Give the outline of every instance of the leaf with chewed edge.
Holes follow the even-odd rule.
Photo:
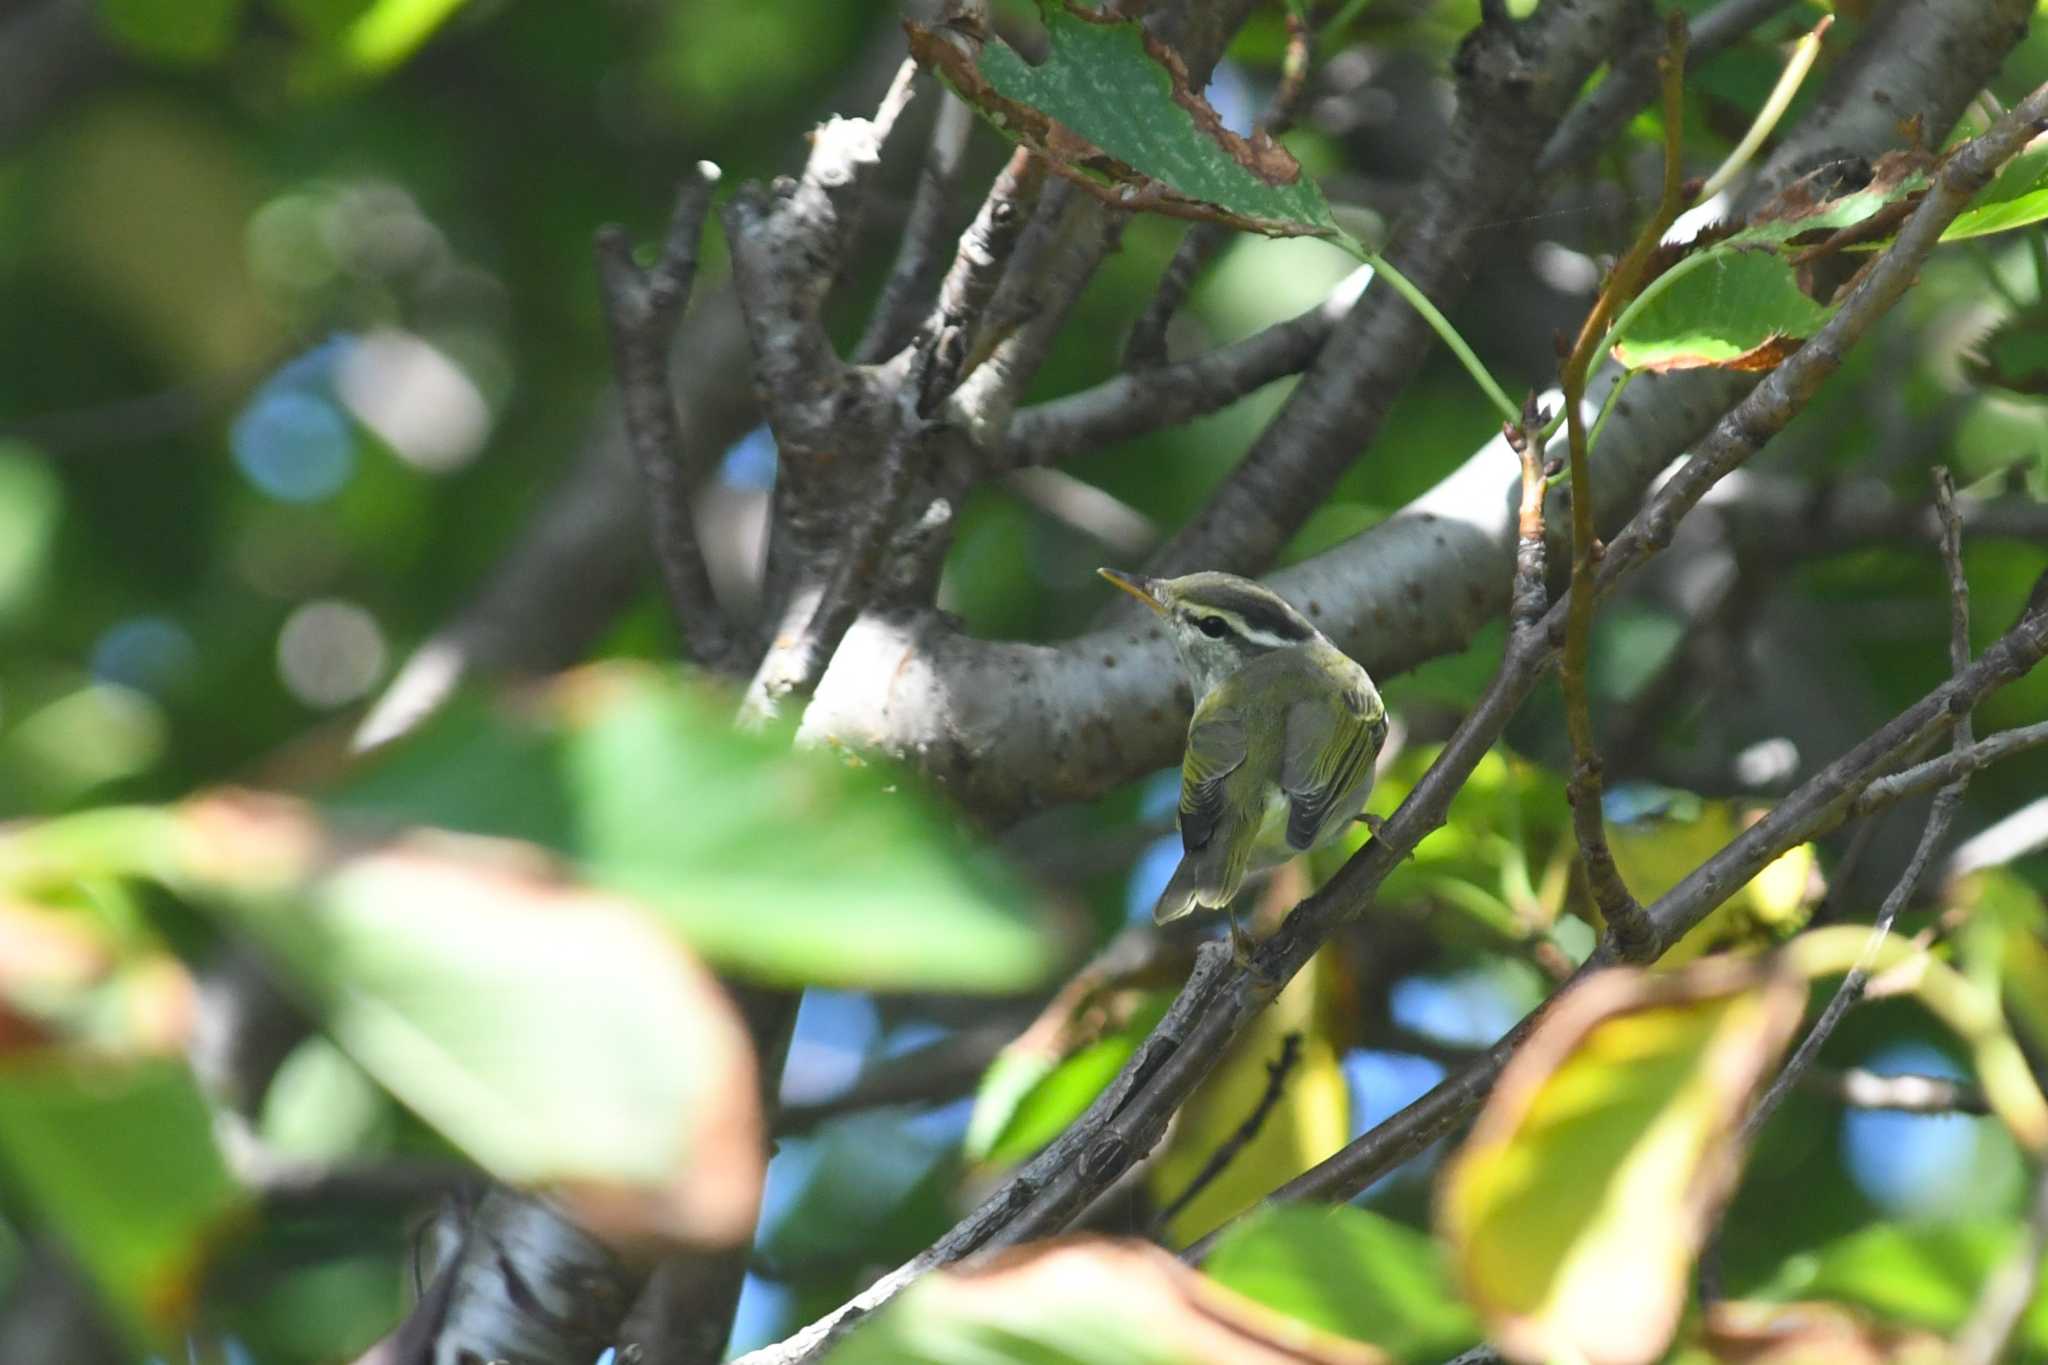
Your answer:
[[[1262,131],[1247,138],[1231,132],[1192,85],[1176,53],[1147,34],[1141,23],[1051,0],[1039,0],[1051,52],[1036,66],[968,18],[936,27],[907,23],[911,53],[1010,138],[1037,150],[1056,171],[1130,209],[1212,221],[1271,235],[1342,236],[1321,191],[1288,152]]]
[[[1675,974],[1610,968],[1569,992],[1544,1016],[1505,1071],[1440,1185],[1437,1221],[1469,1299],[1488,1321],[1489,1336],[1512,1360],[1579,1358],[1593,1365],[1646,1365],[1667,1350],[1687,1298],[1692,1262],[1738,1173],[1740,1115],[1785,1048],[1803,1013],[1808,994],[1803,979],[1768,962],[1710,957]]]

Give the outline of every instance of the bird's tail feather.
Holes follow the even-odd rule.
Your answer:
[[[1154,923],[1164,924],[1182,917],[1199,908],[1216,906],[1225,903],[1229,897],[1218,899],[1215,889],[1203,886],[1204,870],[1193,859],[1184,857],[1153,907]]]

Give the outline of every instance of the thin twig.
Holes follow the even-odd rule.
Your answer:
[[[660,255],[653,266],[643,271],[633,261],[630,240],[622,226],[602,227],[597,238],[598,266],[620,389],[628,445],[646,492],[654,551],[668,602],[691,658],[711,669],[731,666],[734,637],[716,601],[702,552],[697,542],[683,460],[683,438],[668,380],[668,354],[694,282],[701,234],[719,174],[716,166],[702,161],[680,188]]]
[[[1935,847],[1944,839],[1968,784],[1971,772],[1964,770],[1936,795],[1928,821],[1903,873],[1880,906],[1863,960],[1843,979],[1816,1022],[1745,1119],[1744,1137],[1754,1138],[1816,1058],[1844,1015],[1861,1000],[1869,981],[1869,966],[1892,928],[1901,909],[1916,892]],[[1947,570],[1951,597],[1951,674],[1959,679],[1969,669],[1968,620],[1968,590],[1961,558],[1961,523],[1955,507],[1953,481],[1945,466],[1934,470],[1937,505],[1943,520],[1942,556]],[[1960,754],[1970,749],[1972,738],[1969,710],[1956,713],[1951,753]]]
[[[1920,763],[1872,782],[1852,803],[1847,814],[1853,818],[1897,803],[1910,797],[1949,784],[1960,777],[2017,754],[2048,745],[2048,721],[2000,732],[1972,745]]]
[[[1182,1192],[1159,1212],[1152,1225],[1152,1238],[1160,1240],[1175,1218],[1212,1184],[1258,1134],[1283,1095],[1286,1081],[1300,1058],[1302,1034],[1296,1030],[1284,1036],[1279,1054],[1267,1064],[1267,1085],[1258,1102],[1240,1125],[1223,1144],[1219,1146]]]
[[[2006,1358],[2007,1348],[2035,1296],[2041,1277],[2044,1255],[2048,1255],[2048,1173],[2043,1173],[2037,1180],[2031,1212],[2010,1255],[1989,1275],[1974,1309],[1954,1342],[1952,1360],[1955,1365],[1989,1365]]]
[[[1123,352],[1121,368],[1130,372],[1164,365],[1169,358],[1165,339],[1168,327],[1186,299],[1194,278],[1236,236],[1230,229],[1215,223],[1196,223],[1184,235],[1162,276],[1153,296],[1133,326]],[[1256,127],[1276,138],[1292,127],[1296,110],[1307,86],[1312,54],[1309,31],[1299,15],[1290,11],[1287,17],[1288,44],[1282,62],[1281,79]]]
[[[1605,79],[1568,115],[1537,161],[1536,174],[1543,178],[1570,169],[1595,155],[1643,104],[1653,97],[1659,86],[1657,59],[1666,50],[1662,41],[1650,41],[1616,64]],[[1691,21],[1686,63],[1690,73],[1790,5],[1793,0],[1727,0]]]
[[[1667,29],[1668,50],[1661,59],[1665,131],[1663,188],[1660,203],[1610,277],[1584,321],[1561,377],[1571,476],[1573,560],[1561,676],[1574,769],[1566,791],[1587,882],[1607,930],[1628,951],[1646,940],[1649,931],[1640,905],[1629,890],[1607,844],[1602,807],[1602,768],[1590,714],[1588,666],[1596,589],[1594,575],[1601,552],[1594,528],[1594,499],[1583,407],[1588,373],[1603,344],[1609,322],[1640,288],[1652,255],[1685,202],[1682,180],[1682,100],[1686,33],[1683,13],[1673,10]]]
[[[1831,1097],[1852,1108],[1932,1115],[1944,1114],[1987,1115],[1992,1112],[1983,1091],[1977,1085],[1941,1076],[1913,1074],[1885,1075],[1858,1068],[1835,1070],[1816,1066],[1802,1077],[1802,1088]]]
[[[987,329],[986,313],[1044,181],[1045,164],[1026,148],[1018,147],[998,174],[973,222],[959,240],[954,259],[941,284],[933,309],[914,342],[929,357],[921,376],[929,391],[919,395],[919,412],[934,413],[945,394],[950,393],[975,366],[978,334]]]
[[[878,362],[903,343],[913,321],[926,275],[931,269],[947,204],[958,177],[975,116],[969,106],[948,90],[934,122],[931,139],[896,259],[877,299],[866,328],[852,355],[857,364]]]
[[[1122,373],[1094,387],[1019,409],[992,464],[1002,467],[1054,464],[1072,456],[1180,424],[1221,409],[1270,382],[1301,371],[1312,362],[1332,330],[1352,310],[1372,275],[1363,267],[1346,277],[1316,306],[1240,340],[1170,364]]]

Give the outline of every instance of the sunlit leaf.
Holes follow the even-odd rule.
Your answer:
[[[17,624],[36,603],[49,579],[50,558],[63,508],[63,488],[47,462],[37,457],[33,449],[20,443],[0,440],[0,628]]]
[[[1772,251],[1715,248],[1682,263],[1653,285],[1657,290],[1614,339],[1614,357],[1627,368],[1660,371],[1707,367],[1753,370],[1772,368],[1831,317],[1832,309],[1818,303],[1800,289],[1793,266]]]
[[[1373,1348],[1319,1331],[1302,1321],[1274,1312],[1210,1281],[1151,1244],[1076,1238],[1020,1248],[972,1270],[950,1270],[927,1275],[865,1323],[826,1358],[833,1365],[994,1365],[998,1362],[1027,1362],[1032,1365],[1376,1365],[1389,1358]]]
[[[1402,1360],[1440,1360],[1474,1343],[1481,1333],[1478,1319],[1459,1297],[1439,1247],[1429,1236],[1370,1211],[1351,1207],[1289,1204],[1262,1210],[1224,1233],[1201,1267],[1211,1279],[1264,1305],[1332,1333],[1376,1345]]]
[[[1107,190],[1126,208],[1208,219],[1267,234],[1336,236],[1339,231],[1320,190],[1287,151],[1262,132],[1246,139],[1230,131],[1191,84],[1177,54],[1150,37],[1139,22],[1048,0],[1039,6],[1050,38],[1050,54],[1037,66],[966,18],[936,28],[909,23],[911,50],[1008,137],[1038,150],[1060,173]]]
[[[880,762],[853,764],[832,753],[791,749],[787,734],[742,734],[730,724],[730,705],[635,665],[606,665],[588,669],[520,704],[469,703],[382,755],[329,799],[342,812],[535,841],[568,855],[591,882],[650,902],[700,952],[719,965],[776,982],[917,990],[1008,991],[1027,989],[1047,977],[1061,949],[1027,889],[899,772]]]
[[[295,76],[302,87],[320,89],[352,76],[375,75],[395,67],[408,58],[468,2],[464,0],[371,0],[355,5],[323,3],[318,0],[291,0],[292,14],[318,35],[315,45],[303,56]]]
[[[1703,800],[1687,792],[1676,792],[1672,807],[1626,820],[1609,819],[1609,845],[1630,892],[1646,905],[1662,895],[1741,832],[1756,815],[1726,801]],[[1805,926],[1820,888],[1817,859],[1811,845],[1801,844],[1787,851],[1729,896],[1659,959],[1659,968],[1673,968],[1720,949],[1771,947]],[[1582,909],[1598,925],[1598,910],[1582,895]]]
[[[186,892],[197,900],[215,897],[282,962],[333,1038],[372,1076],[501,1180],[554,1193],[592,1231],[614,1243],[726,1244],[751,1232],[762,1163],[752,1055],[736,1012],[707,973],[641,907],[570,885],[530,847],[426,832],[363,848],[336,842],[297,803],[224,794],[198,799],[181,812],[188,834]]]
[[[82,1062],[47,1051],[0,1057],[0,1182],[52,1229],[138,1339],[175,1342],[197,1310],[200,1280],[211,1255],[248,1215],[247,1200],[214,1147],[211,1116],[183,1062],[162,1060],[126,1063]]]
[[[2048,219],[2048,142],[2038,140],[2013,160],[2000,173],[1942,233],[1941,240],[1945,242],[1964,240],[2022,227]]]
[[[1732,1186],[1741,1157],[1735,1137],[1739,1117],[1797,1026],[1808,994],[1800,978],[1743,960],[1719,957],[1670,975],[1615,968],[1586,981],[1550,1010],[1507,1068],[1439,1187],[1438,1222],[1468,1296],[1489,1323],[1489,1337],[1514,1359],[1535,1361],[1565,1355],[1604,1365],[1654,1361],[1666,1350],[1688,1293],[1693,1258]]]
[[[1113,1080],[1160,1019],[1171,1002],[1171,994],[1154,992],[1126,1006],[1124,1020],[1100,1035],[1080,1043],[1062,1057],[1057,1049],[1067,1040],[1055,1039],[1049,1049],[1030,1033],[1000,1054],[985,1074],[978,1090],[963,1150],[970,1160],[1006,1165],[1031,1157],[1077,1118]]]

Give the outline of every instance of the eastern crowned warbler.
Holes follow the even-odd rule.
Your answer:
[[[1178,812],[1184,857],[1154,907],[1154,921],[1165,923],[1201,907],[1229,907],[1248,873],[1277,864],[1335,838],[1359,814],[1374,780],[1374,764],[1387,733],[1386,709],[1366,670],[1335,646],[1283,598],[1256,582],[1221,572],[1199,572],[1172,579],[1149,579],[1104,568],[1100,574],[1162,616],[1193,690],[1194,708],[1187,739]],[[1232,913],[1232,937],[1241,958],[1246,949]]]

